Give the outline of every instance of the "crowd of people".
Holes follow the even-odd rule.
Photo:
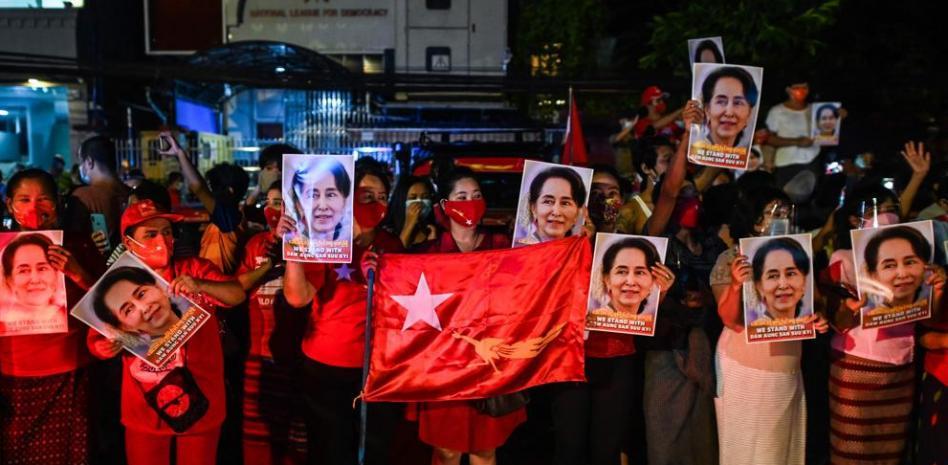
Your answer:
[[[589,192],[571,169],[549,170],[529,190],[530,244],[568,237],[587,211],[580,234],[615,233],[667,238],[664,264],[649,243],[633,239],[620,243],[602,264],[604,293],[623,288],[638,254],[645,263],[637,273],[662,288],[654,338],[592,331],[585,340],[586,381],[537,387],[533,402],[493,416],[469,401],[369,404],[365,464],[411,463],[401,451],[410,440],[430,445],[430,456],[417,463],[451,464],[494,465],[511,436],[524,427],[546,432],[529,453],[559,465],[631,463],[753,465],[948,463],[945,386],[948,382],[948,314],[943,296],[948,235],[948,189],[943,154],[930,155],[923,143],[906,142],[894,185],[885,186],[894,165],[862,166],[816,145],[811,135],[806,81],[788,83],[787,100],[772,108],[754,136],[756,158],[741,172],[696,166],[687,162],[688,127],[704,120],[706,105],[694,100],[669,113],[665,93],[653,85],[642,94],[643,114],[624,119],[615,137],[616,164],[595,166]],[[162,185],[138,176],[120,180],[113,143],[105,136],[90,137],[79,147],[77,177],[33,168],[19,170],[5,183],[6,206],[14,231],[65,230],[63,246],[37,243],[50,267],[65,274],[67,307],[72,308],[122,254],[131,253],[168,283],[171,294],[186,296],[214,315],[163,367],[155,369],[123,350],[124,341],[107,337],[72,318],[65,333],[0,336],[0,462],[12,464],[204,464],[213,463],[350,465],[358,462],[359,420],[353,405],[362,388],[368,273],[384,253],[463,253],[512,247],[510,231],[480,225],[488,206],[478,173],[463,167],[439,169],[436,176],[393,179],[386,166],[369,158],[357,160],[354,178],[338,177],[327,190],[346,196],[352,183],[354,195],[352,264],[308,264],[283,260],[281,238],[301,227],[283,210],[309,189],[283,199],[281,159],[300,150],[283,144],[264,148],[259,154],[260,180],[253,188],[244,169],[223,163],[201,174],[170,133],[163,133],[164,153],[182,167]],[[916,274],[934,289],[932,319],[876,330],[861,327],[850,232],[860,228],[915,220],[934,221],[936,262]],[[816,276],[814,314],[806,320],[821,334],[815,340],[748,344],[741,292],[744,282],[760,283],[763,265],[739,252],[739,238],[811,232],[814,265],[800,258],[797,243],[773,246],[789,257],[795,274]],[[151,274],[121,269],[109,273],[92,292],[98,318],[130,334],[161,334],[182,315],[155,288]],[[199,229],[178,212],[188,195],[209,212],[209,224]],[[931,245],[903,235],[906,257],[927,257]],[[640,296],[615,292],[613,307],[643,308]],[[155,393],[173,375],[182,379],[172,399]],[[313,202],[312,223],[332,209],[326,202]],[[92,228],[91,214],[104,216],[106,232]],[[842,173],[825,173],[828,160],[845,167]],[[405,438],[405,421],[417,422],[414,437]],[[797,289],[788,277],[776,285]],[[888,273],[907,273],[904,262]]]

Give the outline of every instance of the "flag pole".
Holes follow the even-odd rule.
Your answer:
[[[374,289],[376,274],[375,269],[369,269],[367,276],[367,292],[365,336],[362,377],[362,386],[364,390],[368,374],[371,352],[372,326],[372,308]],[[358,461],[359,465],[365,465],[367,429],[367,404],[363,396],[361,400],[360,411],[360,432],[358,454]]]

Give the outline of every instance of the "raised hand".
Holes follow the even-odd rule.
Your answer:
[[[931,165],[931,154],[925,150],[924,142],[918,142],[917,144],[910,141],[905,143],[903,150],[900,153],[912,169],[913,175],[919,175],[923,176],[928,173]]]
[[[744,255],[738,255],[732,263],[731,266],[731,287],[739,287],[751,277],[752,269],[748,257]]]

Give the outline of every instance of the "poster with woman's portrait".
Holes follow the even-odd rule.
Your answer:
[[[656,265],[664,262],[667,246],[667,238],[604,233],[597,233],[595,242],[593,267],[591,271],[586,321],[586,330],[650,336],[654,335],[661,289]]]
[[[103,275],[72,310],[71,314],[111,340],[120,341],[125,349],[155,368],[160,368],[211,318],[211,314],[187,298],[170,294],[167,282],[131,253],[126,252]]]
[[[740,239],[741,254],[747,256],[751,266],[751,279],[743,284],[744,318],[748,343],[763,343],[816,338],[812,321],[808,324],[805,320],[814,314],[814,286],[811,238],[810,234],[758,237]]]
[[[690,65],[692,66],[696,63],[701,63],[724,64],[725,62],[723,43],[721,36],[710,37],[691,39],[688,40],[688,46]]]
[[[811,117],[812,138],[817,145],[830,146],[834,146],[839,144],[839,134],[841,123],[840,110],[842,106],[840,102],[816,102],[811,105],[812,112]]]
[[[747,166],[759,109],[759,98],[761,94],[763,69],[758,67],[704,63],[694,63],[693,68],[692,99],[700,101],[704,112],[704,121],[699,124],[693,124],[690,130],[690,143],[688,149],[688,159],[693,163],[708,166],[746,170]]]
[[[592,169],[527,160],[524,167],[513,239],[513,248],[545,242],[579,234],[584,226],[587,214],[587,206],[593,173]]]
[[[288,261],[326,263],[350,263],[352,259],[354,168],[354,157],[346,155],[289,155],[284,155],[282,176],[284,207],[284,213],[295,221],[295,231],[286,233],[283,238],[283,258]]]
[[[866,305],[861,309],[862,327],[866,329],[887,327],[930,318],[932,287],[925,282],[931,273],[928,268],[934,258],[934,233],[931,221],[921,221],[851,231],[858,294],[866,300]]]
[[[0,336],[59,333],[68,332],[67,324],[68,316],[64,274],[53,267],[47,258],[50,245],[62,246],[63,231],[0,232],[0,267],[3,279],[0,288]]]

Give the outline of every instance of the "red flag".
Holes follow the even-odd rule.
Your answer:
[[[591,258],[589,239],[577,237],[522,248],[459,254],[385,255],[381,258],[374,302],[373,342],[369,373],[364,392],[364,400],[399,402],[474,399],[515,392],[540,384],[585,380],[583,335]]]
[[[578,108],[571,90],[570,95],[570,108],[564,138],[564,142],[560,163],[566,165],[587,165],[588,159]]]

